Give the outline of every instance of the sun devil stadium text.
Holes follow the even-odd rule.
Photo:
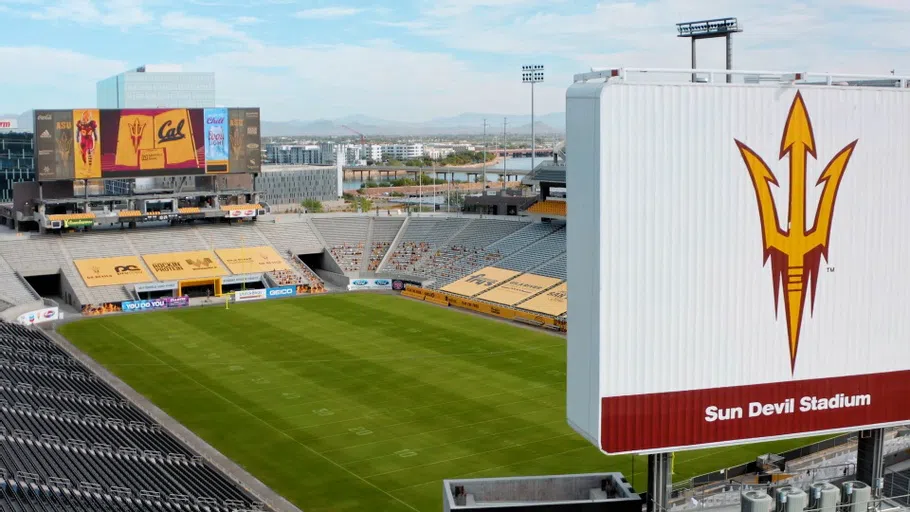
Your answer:
[[[798,412],[810,412],[846,408],[871,406],[872,398],[869,394],[849,396],[839,392],[836,396],[821,398],[814,396],[805,396],[800,398]],[[752,402],[747,405],[748,417],[769,416],[797,413],[795,398],[789,398],[779,403],[765,404],[758,402]],[[705,413],[705,421],[710,422],[731,420],[743,418],[744,412],[743,407],[735,407],[721,408],[713,405],[706,408]]]

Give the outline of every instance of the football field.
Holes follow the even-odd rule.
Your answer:
[[[645,457],[605,457],[567,426],[565,418],[565,338],[390,295],[350,293],[233,305],[229,308],[202,308],[88,319],[64,326],[60,331],[72,342],[202,438],[305,511],[439,511],[442,506],[441,480],[448,478],[621,471],[643,492],[646,480]],[[674,478],[680,479],[755,459],[756,455],[807,444],[807,439],[786,442],[678,453]]]

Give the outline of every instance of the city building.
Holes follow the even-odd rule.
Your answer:
[[[303,200],[331,201],[339,197],[337,173],[336,168],[332,166],[303,166],[293,169],[265,166],[256,179],[256,191],[259,195],[260,199],[273,207],[299,206]]]
[[[335,157],[336,151],[336,146],[335,142],[327,141],[319,142],[318,144],[322,158],[322,164],[334,164],[336,159]]]
[[[208,72],[183,72],[179,67],[167,66],[146,65],[99,81],[96,86],[98,108],[153,108],[174,107],[197,108],[215,107],[215,74]]]
[[[13,131],[6,129],[0,129],[0,203],[12,202],[13,183],[35,181],[34,158],[34,138],[32,133]]]
[[[365,165],[366,160],[363,156],[363,146],[359,145],[350,144],[345,146],[345,165]]]
[[[179,66],[153,65],[145,65],[96,82],[97,108],[208,108],[217,106],[215,100],[215,74],[208,72],[183,72]],[[138,179],[121,179],[105,181],[105,191],[109,194],[129,194],[132,186],[135,191],[147,191],[162,187],[162,183],[153,178],[142,178]]]
[[[323,153],[318,145],[296,145],[266,144],[266,158],[271,164],[296,165],[319,164],[323,164]]]
[[[431,146],[427,146],[424,150],[424,156],[435,160],[439,160],[444,158],[450,155],[455,153],[455,149],[451,147]]]
[[[424,156],[424,145],[420,143],[411,143],[407,144],[398,144],[382,145],[382,153],[383,157],[388,159],[403,160],[418,158]]]
[[[378,144],[366,144],[362,146],[362,151],[361,155],[363,159],[369,161],[378,162],[382,160],[382,146]]]

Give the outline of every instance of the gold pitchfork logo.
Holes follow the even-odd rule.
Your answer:
[[[132,122],[128,124],[129,129],[130,133],[130,137],[132,145],[134,152],[138,153],[142,137],[145,129],[148,123],[141,122],[138,118]]]
[[[68,161],[73,149],[73,134],[69,131],[60,131],[56,143],[56,150],[61,160],[65,162]]]
[[[836,154],[827,165],[814,186],[824,185],[811,226],[807,226],[806,211],[806,188],[807,157],[817,158],[813,129],[801,94],[797,92],[789,112],[781,142],[779,160],[789,155],[789,217],[782,228],[778,218],[777,209],[770,185],[778,186],[777,179],[768,166],[757,154],[740,141],[735,140],[750,176],[757,200],[763,238],[764,263],[770,259],[774,291],[775,310],[777,312],[781,281],[785,281],[784,300],[788,335],[791,368],[794,372],[807,289],[810,294],[811,307],[813,308],[821,256],[828,262],[829,237],[837,193],[849,160],[858,141],[854,140]]]

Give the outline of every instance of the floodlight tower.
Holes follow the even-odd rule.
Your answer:
[[[678,37],[691,38],[691,69],[696,70],[696,41],[700,39],[707,39],[723,37],[726,39],[726,70],[732,70],[732,34],[744,31],[735,17],[724,18],[700,21],[679,23],[677,25]],[[726,77],[727,84],[732,82],[732,75],[728,73]],[[692,72],[692,82],[696,82],[696,74]]]
[[[522,67],[522,82],[531,84],[531,146],[532,151],[531,160],[531,169],[533,172],[534,167],[536,151],[535,152],[534,99],[534,84],[544,81],[544,65],[526,65]]]

